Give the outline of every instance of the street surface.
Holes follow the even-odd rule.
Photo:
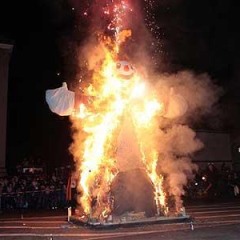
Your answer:
[[[21,214],[17,211],[8,214],[4,213],[0,214],[0,239],[5,240],[21,239],[34,240],[39,239],[43,240],[47,239],[51,240],[82,239],[94,240],[101,239],[118,239],[131,240],[135,239],[144,240],[146,239],[151,240],[159,239],[176,240],[204,240],[208,239],[215,240],[240,240],[240,200],[238,201],[234,201],[221,203],[195,204],[186,206],[186,213],[192,217],[192,223],[182,223],[160,224],[147,225],[124,228],[97,230],[75,225],[67,222],[67,210],[56,210],[45,212],[28,212]]]

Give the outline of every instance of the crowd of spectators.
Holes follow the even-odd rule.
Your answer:
[[[193,181],[189,182],[189,183],[186,189],[186,197],[192,199],[203,199],[201,198],[210,199],[220,199],[235,198],[240,196],[240,172],[235,171],[231,167],[227,166],[223,163],[222,165],[217,167],[213,163],[209,163],[204,169],[199,169]]]
[[[0,211],[11,209],[54,209],[67,207],[69,203],[67,200],[67,186],[71,170],[71,166],[56,168],[50,174],[45,171],[45,167],[42,160],[38,159],[35,161],[31,158],[29,159],[24,159],[21,164],[17,165],[15,175],[0,178]],[[200,169],[193,180],[187,184],[185,198],[188,199],[199,199],[206,198],[210,199],[235,197],[239,197],[240,179],[240,174],[227,167],[223,164],[219,169],[213,164],[208,164],[206,169]]]
[[[54,169],[52,173],[48,174],[44,168],[44,164],[37,159],[37,161],[33,161],[33,159],[24,159],[21,164],[16,166],[16,171],[14,175],[0,178],[0,210],[13,209],[50,209],[63,208],[67,206],[66,195],[66,190],[68,178],[70,171],[70,166],[59,168]]]

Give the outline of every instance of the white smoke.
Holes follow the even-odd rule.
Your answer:
[[[195,74],[191,71],[183,71],[175,74],[162,74],[153,77],[154,86],[160,97],[163,101],[167,102],[171,96],[170,92],[174,89],[174,92],[184,98],[187,110],[183,115],[173,119],[164,118],[164,116],[159,118],[159,128],[158,137],[159,145],[158,147],[160,156],[158,164],[159,172],[163,174],[166,180],[166,190],[168,194],[175,197],[176,208],[178,209],[182,206],[182,202],[181,198],[184,193],[184,186],[187,185],[188,180],[192,178],[198,167],[190,160],[194,153],[204,147],[204,145],[200,140],[196,138],[196,133],[188,125],[201,119],[204,115],[208,115],[211,119],[211,112],[214,111],[214,107],[217,102],[222,91],[219,87],[215,85],[207,74],[203,74],[199,75]]]
[[[164,99],[166,98],[166,95],[169,95],[171,88],[176,93],[182,96],[186,101],[188,106],[186,114],[182,117],[185,119],[185,123],[190,119],[196,121],[200,119],[203,115],[211,113],[213,110],[213,106],[218,102],[219,98],[223,91],[217,85],[213,84],[213,80],[206,73],[198,75],[193,72],[194,71],[189,71],[185,70],[174,74],[162,74],[158,76],[153,77],[155,82],[155,86]]]
[[[197,167],[191,160],[192,155],[203,147],[203,143],[196,138],[196,134],[189,126],[194,122],[199,121],[203,116],[210,115],[221,94],[221,90],[218,86],[214,85],[210,77],[206,74],[202,74],[198,75],[191,71],[183,71],[172,74],[167,73],[155,74],[151,73],[151,68],[150,55],[146,49],[150,42],[148,34],[141,34],[147,32],[144,24],[138,22],[136,29],[132,29],[134,41],[126,45],[123,52],[133,60],[133,65],[142,72],[146,76],[146,81],[150,82],[160,101],[167,107],[171,105],[170,109],[171,113],[161,115],[157,120],[157,127],[153,133],[143,134],[145,143],[152,143],[148,146],[157,146],[159,153],[159,159],[157,169],[159,174],[163,174],[165,181],[165,190],[168,196],[174,196],[177,210],[182,206],[182,202],[181,198],[184,193],[184,187],[187,183],[189,179],[193,177]],[[133,132],[129,132],[130,124],[120,135],[119,151],[118,153],[125,162],[119,162],[122,170],[128,170],[138,166],[134,160],[136,158],[140,158],[139,150],[136,144],[128,144],[134,141]],[[80,63],[84,57],[88,65],[88,70],[92,70],[96,71],[105,54],[103,48],[92,34],[87,40],[80,50]],[[72,148],[79,148],[78,144],[80,141],[75,139],[75,143],[73,143]],[[186,101],[186,107],[183,102],[175,100],[183,98]],[[171,101],[175,95],[182,96]],[[125,146],[120,145],[125,141]],[[81,126],[75,127],[81,129]],[[77,133],[75,138],[79,137]],[[175,103],[168,104],[172,101]],[[142,28],[138,27],[142,24]],[[175,105],[176,109],[173,109]]]

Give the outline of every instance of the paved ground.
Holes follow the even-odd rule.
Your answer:
[[[231,202],[199,204],[190,205],[186,207],[187,214],[191,214],[193,218],[193,224],[188,223],[168,224],[158,224],[116,229],[100,230],[94,230],[72,224],[67,222],[67,210],[63,211],[33,212],[29,212],[22,215],[18,212],[0,215],[0,239],[7,240],[20,239],[35,240],[39,239],[43,240],[47,239],[51,240],[55,239],[59,240],[74,239],[121,239],[128,240],[132,239],[147,240],[163,239],[174,240],[204,240],[208,239],[215,240],[240,240],[240,201],[229,201]]]

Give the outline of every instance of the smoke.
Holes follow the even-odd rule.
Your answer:
[[[221,88],[213,83],[213,80],[205,73],[199,75],[191,71],[184,70],[186,71],[181,71],[175,74],[163,74],[153,77],[154,85],[157,90],[162,96],[164,98],[166,98],[166,94],[169,95],[171,89],[176,93],[184,97],[187,103],[188,108],[186,113],[183,117],[185,123],[190,121],[188,120],[197,121],[205,114],[209,114],[213,111],[213,107],[218,101],[223,92]]]
[[[104,48],[107,46],[102,45],[100,40],[102,36],[108,37],[110,39],[114,38],[115,30],[111,28],[113,18],[112,13],[108,14],[104,14],[104,11],[111,9],[111,4],[108,0],[98,1],[85,1],[82,7],[78,0],[72,0],[72,3],[78,14],[76,18],[81,29],[83,27],[79,24],[86,21],[88,21],[87,28],[85,28],[84,40],[78,48],[79,64],[82,68],[86,67],[90,71],[98,69],[105,56],[105,52]],[[156,42],[145,25],[143,15],[143,11],[138,1],[128,0],[127,2],[130,10],[123,16],[123,20],[121,24],[121,30],[130,29],[132,33],[131,38],[121,45],[121,50],[118,56],[121,59],[127,59],[134,63],[137,63],[136,59],[145,59],[145,67],[150,67],[152,60],[152,51],[155,47]]]
[[[181,198],[184,193],[184,187],[187,183],[194,175],[198,168],[196,164],[192,163],[191,158],[195,152],[199,151],[204,145],[200,140],[196,138],[196,133],[189,126],[200,120],[202,117],[207,115],[210,119],[216,105],[222,93],[222,89],[213,83],[212,79],[206,74],[202,74],[198,75],[191,71],[186,70],[175,74],[163,74],[152,76],[153,85],[161,99],[166,102],[169,101],[177,95],[182,97],[185,101],[183,104],[180,100],[177,107],[181,110],[181,104],[186,105],[186,111],[184,114],[172,119],[164,118],[164,116],[159,118],[159,131],[157,136],[159,144],[158,148],[161,157],[159,158],[158,169],[166,178],[166,189],[169,195],[175,196],[176,208],[178,209],[182,206],[182,202]]]
[[[141,162],[141,153],[139,149],[139,141],[145,153],[150,155],[153,149],[157,149],[159,153],[157,165],[157,172],[164,177],[164,189],[168,197],[174,197],[176,210],[179,210],[182,206],[182,195],[184,195],[184,189],[189,179],[193,178],[194,174],[197,170],[197,166],[190,160],[193,154],[205,146],[196,137],[196,133],[189,127],[203,117],[212,113],[213,109],[222,93],[222,90],[214,84],[208,74],[196,74],[192,71],[187,70],[172,74],[155,72],[155,66],[151,56],[155,41],[152,39],[147,27],[143,24],[144,20],[141,14],[140,8],[135,1],[129,1],[134,9],[135,16],[127,16],[124,28],[131,29],[133,33],[132,38],[122,45],[120,57],[126,57],[132,61],[142,76],[147,81],[151,87],[152,95],[156,95],[159,101],[163,103],[164,107],[164,111],[155,119],[152,132],[145,128],[135,131],[133,126],[132,119],[125,117],[118,139],[117,148],[117,163],[118,169],[123,172],[129,172],[124,177],[124,183],[129,184],[127,190],[123,188],[118,191],[118,196],[122,196],[121,191],[131,193],[132,199],[140,199],[139,189],[144,189],[144,178],[131,184],[132,180],[131,171],[136,168],[142,168],[145,166]],[[113,32],[105,27],[110,23],[107,15],[102,15],[102,9],[106,4],[107,1],[93,1],[91,7],[86,8],[86,17],[92,19],[85,40],[79,49],[79,65],[86,65],[88,71],[93,71],[97,72],[100,65],[105,56],[105,46],[99,42],[99,33],[104,33],[105,36],[112,37]],[[79,146],[81,140],[77,139],[82,134],[77,132],[74,136],[75,144],[72,145],[71,150],[80,156],[83,150]],[[81,129],[75,121],[74,125],[76,129]],[[136,178],[142,174],[140,172],[134,175]],[[137,207],[138,202],[134,202]],[[137,210],[141,210],[140,206]]]
[[[131,118],[129,114],[125,118],[120,136],[118,138],[118,148],[117,155],[120,168],[123,171],[130,171],[136,168],[144,168],[143,162],[141,165],[141,154],[139,151],[139,145],[141,145],[142,150],[147,154],[151,153],[152,149],[157,149],[159,153],[159,157],[157,167],[157,172],[164,177],[164,189],[167,195],[174,197],[176,210],[179,210],[182,206],[182,197],[185,193],[184,188],[187,184],[189,180],[193,178],[198,168],[191,160],[192,156],[205,146],[200,140],[196,138],[196,134],[190,126],[200,120],[204,115],[210,118],[214,111],[214,107],[222,93],[222,89],[213,83],[210,77],[206,74],[202,74],[198,75],[191,71],[182,71],[175,74],[157,74],[146,77],[149,81],[151,94],[157,94],[160,102],[162,102],[166,109],[155,119],[153,130],[150,131],[144,127],[133,130],[133,126],[131,122]],[[135,182],[133,187],[129,193],[133,196],[137,188]],[[131,182],[131,178],[129,173],[125,177],[129,176],[129,185]],[[148,76],[146,68],[143,72]],[[138,182],[143,186],[143,181]],[[136,196],[132,199],[138,199]],[[175,107],[178,111],[174,111]]]
[[[165,184],[166,184],[165,188],[170,196],[174,196],[175,198],[176,209],[180,209],[182,205],[181,197],[184,195],[184,186],[187,184],[188,180],[192,178],[194,173],[197,169],[197,165],[193,164],[191,161],[191,155],[195,152],[199,150],[203,147],[203,143],[196,139],[196,135],[194,131],[185,125],[180,125],[174,124],[164,131],[160,131],[159,138],[159,146],[160,158],[158,164],[158,168],[159,172],[165,176],[166,180]]]

